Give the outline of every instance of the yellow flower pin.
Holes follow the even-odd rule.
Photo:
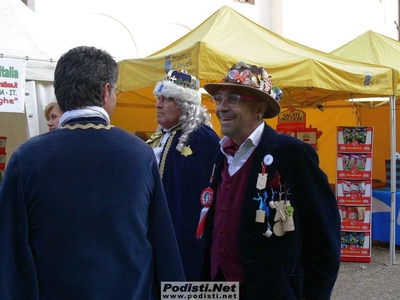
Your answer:
[[[184,147],[181,153],[181,155],[185,156],[185,157],[189,155],[192,155],[193,153],[192,148],[191,150],[190,146],[185,146],[187,147]]]

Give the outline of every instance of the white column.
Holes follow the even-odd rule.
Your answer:
[[[258,21],[257,23],[266,28],[278,34],[282,35],[282,0],[256,0],[255,3],[258,13]]]

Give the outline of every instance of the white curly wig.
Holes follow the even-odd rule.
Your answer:
[[[156,98],[163,96],[166,98],[173,98],[178,106],[181,107],[182,111],[180,121],[182,128],[182,134],[176,149],[181,153],[190,135],[190,134],[203,124],[212,128],[211,121],[211,116],[205,107],[201,105],[201,94],[199,91],[199,80],[189,74],[185,71],[179,72],[172,70],[170,70],[163,80],[157,83],[153,92]],[[157,131],[161,131],[162,127],[158,126]]]
[[[201,101],[201,94],[200,92],[187,87],[180,86],[170,81],[164,80],[157,83],[153,92],[157,98],[163,96],[167,98],[173,98],[182,101],[190,102],[195,104],[200,105]]]

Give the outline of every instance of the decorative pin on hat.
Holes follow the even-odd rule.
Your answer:
[[[157,83],[153,92],[156,97],[160,97],[163,96],[167,98],[172,98],[183,101],[191,102],[195,104],[200,105],[201,101],[201,94],[199,90],[200,81],[190,74],[185,70],[180,71],[171,70],[164,76],[163,80]]]
[[[245,95],[252,95],[263,101],[267,102],[268,106],[266,111],[263,116],[263,118],[272,118],[276,116],[280,113],[280,106],[278,102],[283,93],[278,87],[273,87],[271,78],[263,67],[258,67],[255,65],[249,65],[242,61],[240,61],[229,69],[227,74],[221,81],[221,83],[213,83],[205,84],[204,88],[209,94],[214,95],[222,88],[227,88],[236,91],[240,94]]]

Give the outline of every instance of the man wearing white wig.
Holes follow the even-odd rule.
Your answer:
[[[202,264],[201,243],[196,237],[196,230],[202,206],[200,202],[200,194],[209,184],[209,175],[212,171],[214,159],[219,150],[219,137],[213,130],[210,121],[211,117],[205,108],[201,106],[201,95],[199,91],[199,80],[185,71],[179,72],[171,69],[163,80],[157,83],[154,90],[154,94],[157,99],[156,106],[158,127],[156,133],[146,142],[152,146],[158,161],[164,187],[170,211],[187,281],[198,281]]]

